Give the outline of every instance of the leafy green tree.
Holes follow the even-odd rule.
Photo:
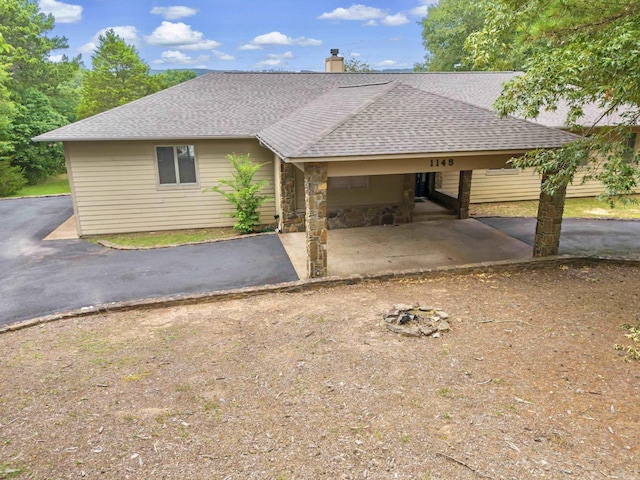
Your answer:
[[[418,71],[516,70],[522,69],[526,51],[521,50],[522,43],[518,39],[522,32],[508,25],[504,29],[500,40],[511,48],[503,50],[501,56],[492,57],[492,61],[481,64],[472,56],[466,47],[467,38],[472,34],[482,31],[487,17],[493,13],[486,0],[440,0],[439,2],[428,7],[426,16],[421,20],[423,44],[426,50],[425,63],[416,64],[414,69]]]
[[[258,210],[269,198],[260,193],[267,184],[267,180],[254,181],[253,179],[258,170],[265,164],[251,161],[248,154],[238,155],[226,155],[231,162],[234,170],[233,178],[218,180],[219,185],[211,188],[211,190],[224,196],[225,199],[235,207],[235,212],[227,214],[232,218],[236,218],[237,220],[233,228],[243,234],[253,233],[260,220],[260,214]]]
[[[51,105],[54,109],[66,118],[69,124],[77,120],[77,112],[79,104],[81,100],[82,87],[82,83],[86,70],[79,68],[72,78],[61,83],[57,86],[54,92],[50,97]]]
[[[0,197],[10,196],[16,193],[26,185],[27,181],[19,167],[11,165],[10,161],[5,158],[0,158]]]
[[[10,80],[8,63],[0,55],[0,159],[6,159],[9,153],[13,151],[13,146],[10,140],[10,130],[15,113],[16,105],[11,99],[10,91],[8,87]],[[0,52],[9,52],[10,46],[0,37]]]
[[[527,52],[523,75],[508,82],[494,107],[503,115],[516,115],[533,119],[545,111],[565,111],[565,127],[584,135],[557,150],[537,150],[511,162],[521,168],[532,167],[543,177],[533,256],[557,255],[560,238],[560,226],[567,184],[572,183],[578,171],[585,171],[584,179],[601,179],[606,189],[604,196],[612,203],[618,198],[625,199],[638,188],[640,180],[639,157],[628,150],[629,131],[640,122],[640,63],[638,59],[638,40],[640,36],[640,2],[636,0],[614,0],[608,3],[597,0],[486,0],[488,12],[483,29],[470,35],[466,44],[479,66],[494,64],[512,48],[504,39],[513,31],[517,32],[517,49]],[[599,107],[600,114],[593,116],[594,106]]]
[[[607,2],[596,0],[487,0],[489,14],[483,29],[469,37],[468,44],[479,64],[491,63],[491,59],[505,55],[511,47],[502,40],[513,28],[529,34],[519,36],[518,40],[529,53],[524,74],[508,82],[495,106],[501,114],[535,118],[544,110],[555,110],[559,107],[566,111],[565,126],[569,129],[586,135],[564,148],[550,152],[534,152],[513,162],[518,167],[534,167],[544,178],[543,190],[553,193],[572,181],[577,171],[586,168],[589,173],[586,177],[602,180],[609,196],[625,195],[635,191],[640,181],[637,155],[629,159],[627,141],[630,128],[640,122],[640,64],[638,57],[640,30],[640,2],[636,0],[618,0]],[[594,105],[600,107],[602,114],[596,118],[585,117],[583,113]],[[615,126],[608,126],[602,121],[613,119]]]
[[[111,29],[104,34],[99,36],[99,44],[92,58],[92,70],[85,74],[82,85],[82,99],[78,108],[78,118],[85,118],[132,101],[157,91],[161,89],[160,82],[154,80],[149,73],[150,68],[140,57],[135,47],[129,45]]]
[[[30,182],[34,182],[49,174],[57,173],[65,166],[61,146],[48,147],[31,142],[30,138],[67,123],[70,119],[60,112],[70,99],[61,97],[60,86],[72,79],[79,69],[80,57],[72,59],[63,56],[61,61],[52,63],[49,59],[53,52],[67,48],[66,38],[48,36],[54,25],[54,17],[41,13],[37,3],[27,0],[1,0],[0,5],[0,67],[6,76],[0,82],[6,89],[5,93],[0,92],[0,140],[3,158],[9,158],[11,163],[25,173]],[[6,114],[6,109],[12,113]]]
[[[425,48],[427,52],[425,56],[425,64],[417,66],[419,70],[430,71],[442,71],[469,70],[471,66],[464,49],[464,45],[467,38],[472,32],[480,30],[484,23],[485,12],[482,7],[482,2],[475,0],[441,0],[436,4],[428,7],[427,14],[421,21],[423,30],[422,35]]]
[[[64,171],[65,166],[64,155],[61,144],[57,143],[50,144],[41,142],[32,142],[31,138],[43,132],[49,131],[67,124],[67,119],[53,108],[49,99],[45,94],[34,88],[24,92],[17,106],[15,115],[9,132],[13,146],[13,151],[11,155],[13,165],[21,168],[30,184],[34,184],[50,176]]]
[[[27,183],[26,179],[21,168],[11,164],[10,156],[13,151],[13,144],[10,140],[12,136],[10,132],[12,124],[16,111],[16,105],[10,98],[10,93],[6,85],[9,83],[9,77],[7,65],[0,63],[0,197],[14,194]],[[9,51],[9,46],[0,38],[0,51]]]
[[[345,72],[353,73],[362,72],[373,72],[374,70],[370,67],[368,63],[364,61],[360,61],[354,58],[345,61],[344,65],[345,67]]]
[[[11,48],[8,52],[2,54],[10,65],[12,90],[19,94],[26,89],[37,88],[50,97],[59,84],[72,78],[80,67],[80,56],[70,59],[64,55],[60,62],[50,62],[49,58],[53,52],[68,48],[67,38],[56,36],[48,36],[54,26],[54,19],[52,15],[46,15],[40,11],[37,3],[27,0],[1,0],[0,5],[0,34]]]
[[[191,79],[196,78],[196,73],[190,70],[169,69],[163,72],[153,75],[153,78],[158,81],[159,87],[161,89],[168,88],[172,86],[177,85]]]

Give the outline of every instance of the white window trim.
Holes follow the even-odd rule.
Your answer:
[[[487,169],[485,173],[485,174],[489,176],[506,175],[516,175],[520,173],[520,169],[518,168],[511,168],[508,167],[504,168],[499,168]]]
[[[186,143],[182,143],[178,144],[162,144],[154,145],[155,169],[157,185],[160,188],[178,188],[199,187],[200,179],[196,149],[195,145]],[[179,146],[188,146],[193,147],[194,155],[194,165],[196,178],[196,182],[186,183],[180,183],[179,166],[178,162],[177,147]],[[176,183],[160,183],[160,174],[158,162],[158,147],[169,147],[173,149],[174,166],[176,177]]]

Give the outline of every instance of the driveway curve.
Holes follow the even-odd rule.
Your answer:
[[[58,197],[0,200],[0,312],[0,325],[63,311],[106,303],[173,295],[191,294],[298,280],[296,273],[277,235],[264,235],[221,242],[148,250],[114,250],[81,240],[42,240],[51,232],[72,215],[71,197]]]

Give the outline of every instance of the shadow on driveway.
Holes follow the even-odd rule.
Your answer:
[[[81,240],[41,240],[72,215],[71,197],[59,197],[0,200],[0,270],[2,277],[0,284],[0,325],[63,311],[99,304],[172,295],[192,294],[298,280],[297,276],[277,236],[263,235],[221,242],[150,250],[113,250]]]

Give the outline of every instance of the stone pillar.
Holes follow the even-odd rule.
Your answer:
[[[471,187],[472,173],[471,169],[466,171],[460,171],[459,177],[457,219],[465,219],[469,218],[469,211]]]
[[[305,163],[304,178],[305,185],[306,229],[307,263],[307,272],[310,279],[327,276],[327,178],[328,163],[322,163]]]
[[[280,199],[282,230],[284,232],[300,232],[304,231],[304,219],[297,213],[295,195],[295,171],[296,167],[292,164],[280,161]]]
[[[567,184],[564,184],[553,196],[541,190],[538,212],[534,245],[533,254],[534,257],[541,257],[557,255],[559,251],[559,247],[561,231],[561,227],[565,201]],[[542,179],[543,184],[547,177],[545,173]]]
[[[415,194],[416,174],[405,174],[403,177],[403,196],[401,204],[397,214],[395,223],[412,223],[415,207]]]

